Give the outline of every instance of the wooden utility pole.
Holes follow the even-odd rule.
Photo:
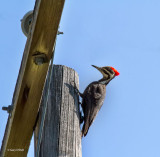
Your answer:
[[[50,86],[48,81],[50,76],[48,75],[47,80],[45,85],[41,102],[41,106],[39,116],[38,122],[35,131],[35,154],[37,151],[37,146],[39,137],[39,133],[41,129],[41,123],[44,111],[44,107],[47,101],[47,106],[42,134],[42,138],[40,146],[39,157],[82,157],[81,148],[81,135],[79,119],[80,117],[78,96],[75,90],[74,81],[78,89],[79,82],[78,75],[73,69],[60,65],[54,65],[52,71],[51,75]]]

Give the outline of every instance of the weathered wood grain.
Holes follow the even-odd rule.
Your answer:
[[[41,109],[43,108],[45,102],[46,94],[49,92],[48,102],[47,109],[44,126],[41,146],[40,151],[40,157],[82,157],[81,146],[81,140],[80,125],[79,120],[80,116],[78,100],[78,96],[74,89],[74,81],[76,84],[78,88],[79,85],[78,74],[72,69],[65,66],[58,65],[54,65],[52,74],[52,78],[51,82],[50,89],[48,89],[48,85],[46,82],[42,99]],[[38,135],[39,125],[37,125],[35,132],[35,143],[37,143],[37,139]],[[40,110],[40,115],[42,114],[42,110]],[[41,116],[40,117],[39,121],[41,120]],[[35,147],[35,152],[36,150],[36,145]]]
[[[62,12],[65,0],[36,0],[36,4],[35,6],[33,20],[30,33],[29,33],[24,52],[20,70],[16,85],[12,103],[13,107],[12,115],[8,119],[6,127],[5,133],[2,144],[0,156],[3,157],[23,157],[27,156],[27,154],[33,132],[33,128],[36,119],[41,97],[46,76],[49,64],[49,62],[53,55],[53,48],[55,41]],[[36,65],[33,60],[34,60],[34,56],[37,52],[44,53],[47,58],[47,63],[40,65]],[[19,152],[18,149],[24,150]]]

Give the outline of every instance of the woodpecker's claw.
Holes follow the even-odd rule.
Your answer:
[[[81,111],[80,114],[80,124],[82,124],[84,120],[84,115],[83,117]]]
[[[77,87],[75,82],[73,81],[72,81],[74,84],[75,92],[80,96],[83,98],[83,94],[79,92],[79,91]],[[80,102],[80,104],[81,104],[81,103]]]
[[[74,88],[76,93],[83,98],[83,94],[79,92],[78,88],[77,87],[75,82],[73,81],[72,81],[74,84]],[[82,116],[82,112],[80,112],[80,124],[82,124],[84,120],[84,116]],[[79,100],[78,104],[81,105],[82,104]]]
[[[81,105],[83,104],[79,101],[78,104]]]

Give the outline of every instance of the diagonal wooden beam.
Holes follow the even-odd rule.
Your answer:
[[[52,58],[53,54],[53,47],[55,43],[57,33],[65,0],[37,0],[35,5],[34,12],[33,20],[30,33],[27,40],[23,56],[19,73],[14,93],[13,98],[13,110],[11,115],[8,119],[4,136],[1,149],[0,157],[26,157],[29,147],[37,114],[46,77],[50,59]],[[45,56],[46,62],[40,65],[35,64],[34,60],[38,53],[44,54],[41,56]]]

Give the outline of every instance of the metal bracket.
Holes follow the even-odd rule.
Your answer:
[[[13,105],[9,105],[8,107],[3,106],[2,109],[2,110],[7,111],[7,113],[11,114],[9,113],[11,113],[13,109]]]
[[[40,65],[45,63],[48,62],[48,59],[45,53],[37,52],[36,53],[31,56],[33,56],[33,60],[36,65]]]
[[[57,35],[65,34],[63,32],[59,31],[58,30]]]

